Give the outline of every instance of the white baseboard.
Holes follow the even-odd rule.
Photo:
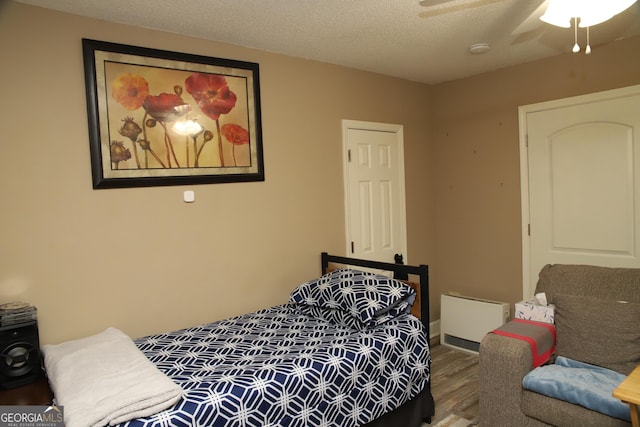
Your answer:
[[[430,339],[433,339],[440,336],[440,321],[438,318],[438,320],[430,322],[429,328],[430,330]]]

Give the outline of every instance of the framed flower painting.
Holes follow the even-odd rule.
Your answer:
[[[259,181],[264,181],[259,82],[259,65],[254,63],[131,46],[87,39],[82,39],[83,47],[93,185],[93,189]]]

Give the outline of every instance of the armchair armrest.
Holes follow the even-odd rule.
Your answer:
[[[479,351],[479,367],[480,383],[479,406],[479,418],[481,426],[524,426],[528,424],[528,419],[521,410],[522,390],[522,378],[533,369],[531,349],[528,343],[521,340],[490,333],[483,337]]]

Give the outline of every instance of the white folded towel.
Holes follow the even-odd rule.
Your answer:
[[[95,335],[54,345],[46,345],[42,348],[48,377],[58,405],[64,407],[65,426],[70,427],[80,427],[113,425],[137,418],[148,416],[168,408],[175,404],[182,396],[182,389],[172,381],[147,359],[128,336],[116,328],[109,328]]]

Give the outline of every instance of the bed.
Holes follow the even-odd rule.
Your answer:
[[[78,384],[97,370],[94,359],[105,358],[104,364],[118,360],[118,351],[103,351],[119,347],[111,341],[101,343],[94,356],[87,356],[88,342],[76,343],[70,348],[81,351],[80,362],[70,359],[68,343],[42,348],[51,385],[59,405],[64,406],[67,425],[118,425],[122,427],[197,426],[224,427],[239,426],[365,426],[369,427],[420,426],[423,420],[429,422],[435,411],[430,388],[430,367],[428,299],[428,267],[376,262],[321,253],[321,277],[295,286],[287,303],[243,315],[195,327],[145,337],[130,341],[135,351],[161,376],[154,387],[156,395],[142,397],[134,402],[118,402],[120,413],[98,406],[110,399],[125,399],[115,386],[103,380],[80,391]],[[138,410],[152,399],[165,405],[144,411]],[[109,397],[89,397],[96,388],[104,388]],[[133,385],[122,386],[128,390],[151,380],[132,378]],[[392,272],[394,278],[370,272],[365,268]],[[84,419],[88,408],[95,408],[94,419]],[[115,368],[111,377],[123,377],[122,368]],[[139,375],[146,367],[132,367],[133,375]],[[88,358],[93,365],[80,367]],[[76,401],[83,401],[89,406],[82,408]],[[71,370],[77,378],[69,378]]]

